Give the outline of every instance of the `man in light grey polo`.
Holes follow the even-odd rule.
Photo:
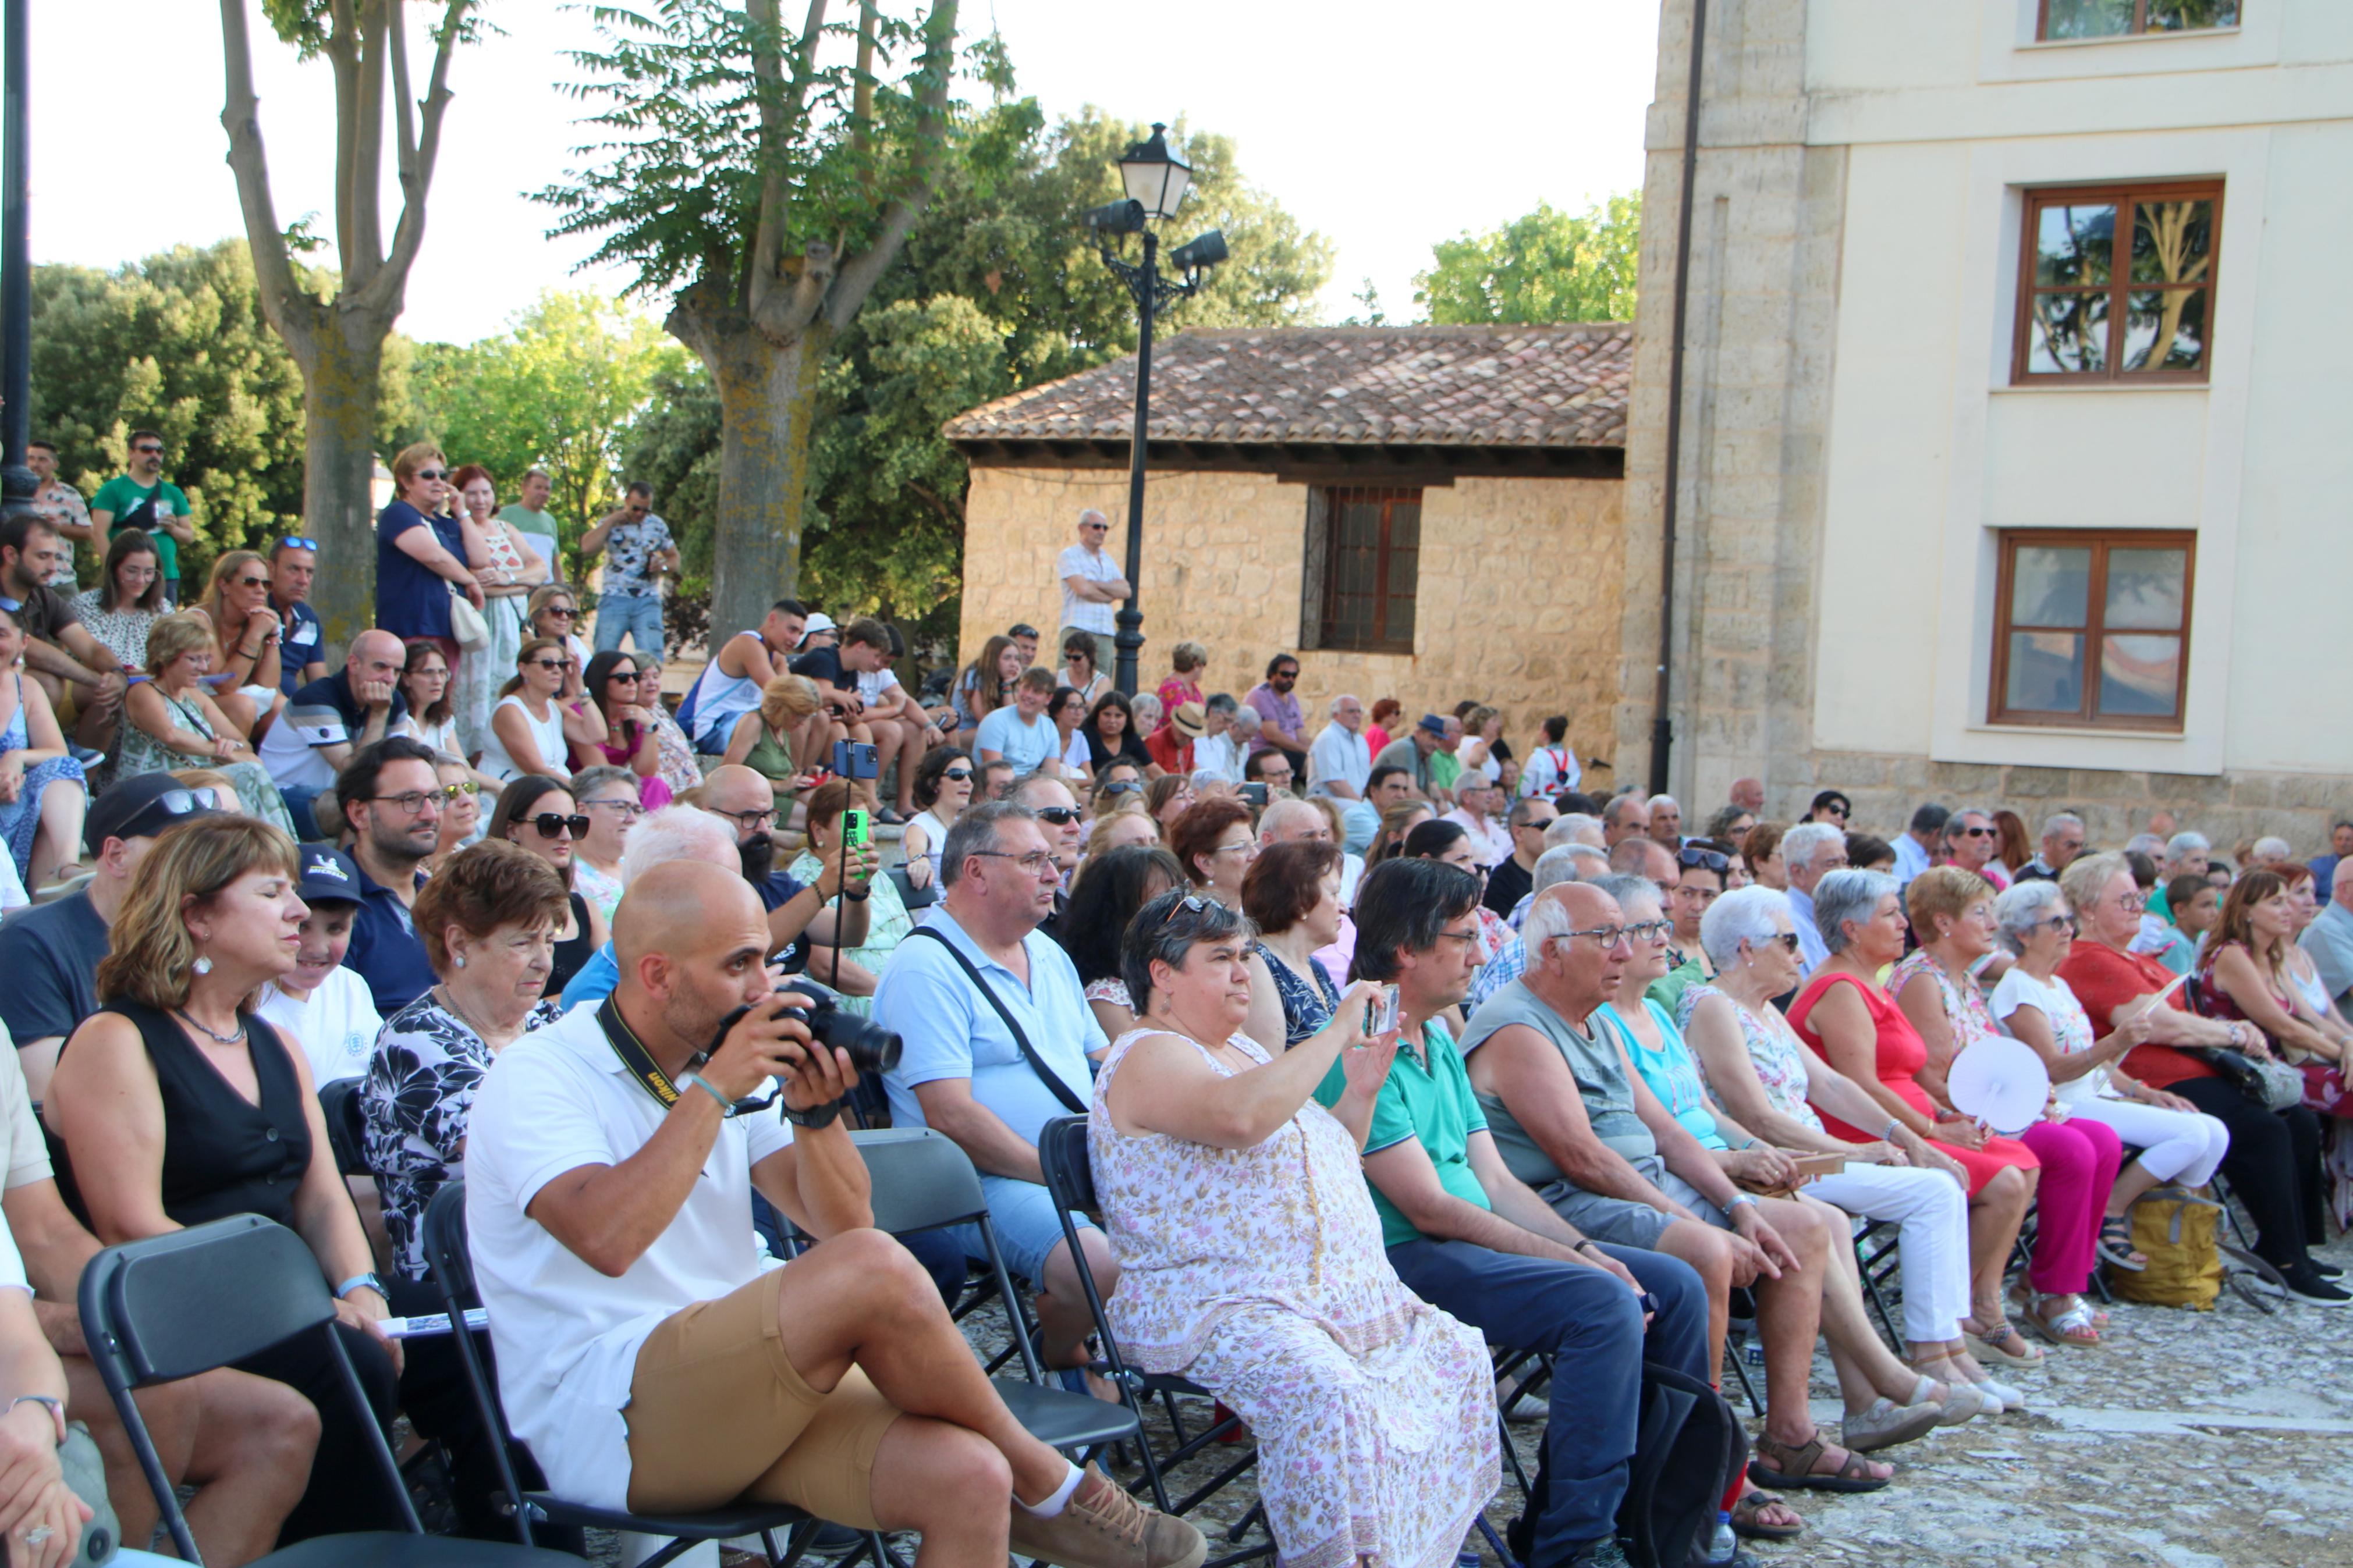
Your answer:
[[[1315,738],[1309,751],[1308,770],[1309,795],[1350,801],[1361,799],[1373,765],[1369,746],[1362,732],[1366,712],[1359,698],[1345,693],[1334,699],[1329,709],[1330,721]]]
[[[1092,1097],[1089,1058],[1109,1047],[1070,958],[1036,927],[1051,913],[1060,879],[1051,842],[1033,810],[1012,801],[976,805],[959,816],[945,838],[941,863],[942,901],[894,952],[876,992],[875,1022],[902,1036],[902,1059],[885,1079],[894,1125],[934,1127],[964,1149],[979,1172],[996,1234],[1009,1267],[1035,1284],[1047,1366],[1079,1366],[1092,1320],[1039,1166],[1036,1142],[1047,1121],[1084,1110]],[[1117,1261],[1099,1231],[1082,1216],[1079,1229],[1098,1289],[1108,1296],[1117,1278]],[[977,1230],[957,1233],[975,1261],[986,1257]],[[1025,1053],[1006,1020],[1009,1015],[1030,1048]]]
[[[1114,607],[1132,596],[1133,590],[1104,548],[1109,524],[1105,514],[1092,508],[1082,512],[1077,526],[1077,542],[1059,553],[1056,571],[1061,584],[1061,626],[1057,646],[1074,630],[1086,632],[1094,639],[1096,670],[1109,671],[1114,667]]]

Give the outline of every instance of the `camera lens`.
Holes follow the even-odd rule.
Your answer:
[[[802,1017],[818,1045],[846,1052],[854,1069],[862,1074],[887,1072],[896,1067],[902,1058],[902,1037],[829,1004],[806,1011],[787,1009],[785,1016]]]

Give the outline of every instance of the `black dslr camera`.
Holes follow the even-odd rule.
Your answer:
[[[787,1007],[780,1010],[778,1016],[800,1021],[807,1027],[815,1044],[846,1053],[853,1068],[862,1075],[888,1072],[899,1064],[903,1047],[901,1035],[881,1027],[863,1016],[843,1011],[833,1002],[826,999],[807,1009]]]

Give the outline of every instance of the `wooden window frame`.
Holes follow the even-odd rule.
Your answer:
[[[2197,535],[2189,530],[2061,530],[2028,528],[2000,530],[1998,534],[1999,567],[1997,576],[1987,721],[1989,724],[2024,727],[2107,730],[2143,734],[2179,734],[2184,731],[2197,563]],[[2181,550],[2185,554],[2179,660],[2173,712],[2169,717],[2102,716],[2097,713],[2101,644],[2104,637],[2108,552],[2116,549]],[[2011,633],[2048,630],[2084,637],[2084,707],[2073,713],[2008,710],[2006,703]],[[2010,620],[2016,553],[2021,547],[2089,548],[2093,553],[2083,627],[2017,626]],[[2153,628],[2126,628],[2115,635],[2167,635]]]
[[[2220,250],[2224,212],[2224,183],[2219,179],[2031,187],[2024,192],[2010,384],[2041,386],[2071,385],[2208,384],[2211,380],[2220,278]],[[2119,349],[2126,318],[2126,295],[2151,289],[2144,282],[2137,290],[2130,277],[2129,250],[2137,206],[2145,201],[2204,199],[2212,202],[2207,275],[2196,287],[2207,294],[2204,355],[2198,369],[2127,371],[2122,367]],[[2035,273],[2040,212],[2047,205],[2113,200],[2120,214],[2110,262],[2108,339],[2105,367],[2099,371],[2029,372],[2035,298],[2040,293],[2091,293],[2092,289],[2037,289]]]
[[[2150,29],[2147,25],[2149,0],[2136,0],[2132,26],[2124,33],[2077,39],[2052,39],[2050,31],[2050,0],[2039,0],[2035,37],[2037,42],[2088,43],[2144,37],[2189,37],[2234,30],[2244,26],[2244,12],[2249,0],[2240,0],[2240,20],[2215,27]]]
[[[1413,656],[1417,625],[1409,624],[1399,638],[1389,628],[1392,506],[1409,500],[1419,511],[1424,502],[1424,486],[1373,485],[1325,485],[1313,490],[1309,526],[1321,539],[1312,542],[1307,558],[1319,573],[1310,584],[1317,604],[1314,647],[1368,654]],[[1343,640],[1335,632],[1339,550],[1336,536],[1345,504],[1377,500],[1383,505],[1379,537],[1375,554],[1374,623],[1379,636],[1363,643]],[[1419,542],[1415,546],[1415,584],[1411,598],[1414,622],[1418,623]]]

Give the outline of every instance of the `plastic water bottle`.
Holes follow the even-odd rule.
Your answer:
[[[1719,1510],[1717,1521],[1708,1542],[1704,1556],[1699,1560],[1707,1564],[1728,1564],[1734,1562],[1736,1554],[1737,1540],[1731,1526],[1729,1510]]]

